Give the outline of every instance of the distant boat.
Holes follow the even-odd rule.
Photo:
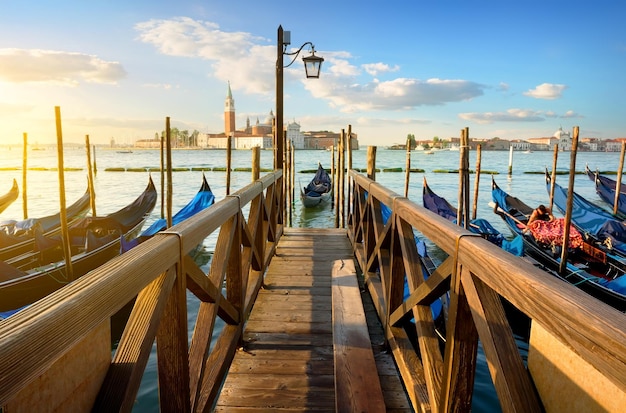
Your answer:
[[[525,154],[529,154],[534,152],[531,150],[526,150],[522,152]]]
[[[133,153],[133,151],[131,150],[120,150],[116,152],[122,154]]]
[[[332,182],[329,175],[320,163],[318,163],[318,168],[314,177],[307,186],[301,189],[301,201],[304,207],[313,207],[330,200],[332,193]]]

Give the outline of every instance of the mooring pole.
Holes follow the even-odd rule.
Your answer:
[[[227,144],[226,173],[226,195],[230,195],[231,167],[232,145],[232,137],[229,136],[227,139]]]
[[[96,195],[95,194],[94,182],[91,164],[90,142],[89,135],[85,135],[86,147],[86,151],[88,174],[88,188],[90,195],[90,204],[92,212],[92,216],[95,217],[97,216],[95,199]]]
[[[579,136],[579,127],[575,125],[573,132],[571,153],[570,162],[570,167],[567,202],[563,233],[563,241],[561,255],[561,260],[559,264],[559,271],[561,275],[565,274],[567,266],[568,248],[572,213],[574,189],[575,173],[577,149]]]
[[[166,123],[165,127],[166,137],[166,145],[167,167],[167,215],[166,220],[168,228],[172,226],[172,210],[173,194],[172,171],[171,144],[170,117],[166,117]]]
[[[73,279],[73,274],[71,258],[71,250],[67,218],[65,192],[64,171],[63,146],[61,119],[60,107],[56,105],[55,110],[57,141],[58,168],[60,201],[60,216],[62,232],[62,243],[66,268],[66,272],[68,279]]]
[[[165,147],[165,136],[161,134],[160,147],[160,163],[161,169],[160,167],[161,191],[161,219],[165,218]]]
[[[473,204],[472,219],[477,219],[477,205],[479,193],[479,185],[481,169],[481,147],[480,143],[477,147],[476,169],[475,174],[475,178],[474,195]]]
[[[406,144],[406,148],[405,179],[404,193],[404,197],[408,197],[409,187],[410,174],[411,162],[411,141],[409,137],[407,137]]]
[[[616,215],[618,212],[619,200],[621,191],[621,187],[622,173],[624,165],[624,159],[626,151],[626,141],[622,141],[621,152],[619,166],[617,173],[617,177],[616,181],[615,194],[613,210],[613,214]]]
[[[549,207],[552,212],[553,204],[555,187],[556,173],[557,169],[558,153],[558,144],[555,144],[554,148],[553,161],[553,165],[551,175],[551,183],[550,188]]]
[[[28,217],[27,198],[27,152],[28,154],[27,134],[25,131],[23,134],[23,154],[22,177],[22,190],[23,210],[23,214],[25,221]]]

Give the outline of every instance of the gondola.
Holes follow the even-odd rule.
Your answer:
[[[470,220],[468,227],[469,231],[480,236],[495,245],[508,252],[544,269],[530,258],[524,255],[523,240],[521,235],[516,235],[512,240],[507,240],[502,233],[495,228],[488,220],[480,218]],[[424,176],[423,183],[423,204],[425,208],[445,218],[456,225],[458,219],[457,215],[458,209],[451,204],[444,198],[436,194],[430,187]],[[530,319],[504,299],[502,302],[510,324],[516,333],[522,337],[529,337]]]
[[[332,181],[329,175],[319,162],[318,164],[318,168],[314,177],[306,187],[302,188],[300,193],[301,201],[304,207],[311,207],[319,205],[328,201],[332,195]]]
[[[214,204],[215,198],[207,181],[203,174],[201,187],[192,200],[175,214],[172,216],[172,225],[176,225],[193,216],[203,210]],[[121,239],[122,245],[122,251],[127,251],[144,241],[150,238],[157,233],[167,228],[167,222],[165,218],[160,218],[153,223],[137,237],[128,241],[123,238]]]
[[[492,199],[495,204],[494,212],[499,215],[514,234],[518,234],[523,237],[525,252],[541,263],[550,274],[574,285],[592,296],[621,311],[626,311],[626,277],[623,276],[625,267],[618,257],[614,257],[607,254],[581,237],[582,244],[578,247],[568,249],[568,260],[564,274],[559,274],[560,260],[561,256],[560,252],[561,246],[556,244],[550,245],[537,241],[531,233],[526,231],[528,220],[534,209],[519,199],[508,194],[499,188],[492,176]]]
[[[615,201],[615,193],[617,185],[616,181],[612,179],[602,175],[597,172],[592,172],[586,165],[585,171],[587,175],[595,184],[596,188],[596,192],[602,200],[612,208],[613,208]],[[621,218],[626,217],[626,187],[621,185],[620,186],[620,193],[618,199],[617,211]]]
[[[601,174],[597,171],[591,171],[587,164],[585,170],[585,172],[591,181],[596,182],[594,181],[599,180],[603,185],[611,189],[615,190],[616,186],[616,181],[606,176]],[[626,185],[620,185],[620,193],[626,193]]]
[[[626,226],[624,222],[609,212],[574,192],[573,195],[573,205],[571,218],[573,224],[577,229],[597,243],[599,248],[626,258]],[[554,182],[554,204],[564,215],[567,202],[568,190]],[[546,170],[545,176],[546,182],[546,188],[549,194],[552,183],[550,176]]]
[[[47,237],[51,237],[59,233],[61,225],[60,213],[50,215],[39,218],[32,218],[20,221],[10,220],[0,222],[0,261],[6,261],[14,257],[34,250],[35,234],[40,234]],[[85,190],[87,191],[73,204],[66,208],[66,217],[69,224],[85,216],[90,207],[90,197],[89,190]]]
[[[147,186],[143,193],[131,203],[118,211],[103,217],[86,217],[71,225],[69,229],[71,243],[71,275],[66,267],[60,239],[53,239],[37,236],[38,254],[26,254],[26,257],[17,257],[7,262],[0,261],[0,312],[14,310],[30,304],[82,276],[120,254],[120,237],[121,233],[127,240],[137,236],[157,201],[157,192],[151,177]]]
[[[19,190],[17,182],[14,178],[13,180],[13,184],[10,190],[5,194],[0,197],[0,214],[13,203],[17,198],[19,194]]]
[[[487,220],[480,218],[469,221],[468,230],[472,232],[480,235],[492,243],[517,256],[523,256],[523,243],[520,237],[516,236],[513,240],[506,240],[503,234],[499,231]],[[458,210],[444,198],[436,194],[429,186],[424,176],[423,183],[423,206],[427,209],[439,215],[456,224]]]

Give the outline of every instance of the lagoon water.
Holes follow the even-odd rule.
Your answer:
[[[131,153],[119,153],[115,150],[98,148],[95,154],[97,173],[95,177],[96,207],[98,215],[104,215],[122,208],[142,192],[148,181],[149,172],[106,171],[110,168],[160,168],[159,150],[137,150]],[[494,177],[500,188],[531,205],[548,204],[548,197],[543,174],[539,172],[552,167],[553,155],[551,151],[527,153],[515,152],[513,158],[513,173],[508,176],[509,152],[497,151],[482,151],[481,170],[496,173]],[[411,168],[418,168],[425,171],[410,173],[409,198],[421,206],[422,183],[424,176],[433,190],[453,204],[457,204],[458,174],[438,171],[459,169],[459,151],[438,151],[431,155],[416,150],[411,157]],[[29,217],[36,217],[59,212],[59,188],[57,166],[57,151],[49,149],[28,152],[27,188]],[[173,173],[173,209],[174,213],[187,203],[199,189],[203,172],[191,168],[226,167],[226,152],[221,150],[175,150],[172,154],[173,167],[190,169]],[[64,154],[65,168],[73,168],[64,172],[67,204],[71,203],[83,194],[87,187],[86,153],[84,149],[65,149]],[[8,191],[14,177],[22,190],[22,146],[0,147],[0,194]],[[156,356],[149,361],[134,410],[138,412],[157,411],[158,397],[156,370]],[[483,357],[480,352],[483,364],[477,373],[473,411],[498,411],[499,407]],[[306,184],[313,174],[300,171],[316,169],[318,160],[328,169],[331,164],[331,153],[326,151],[303,151],[295,152],[296,186]],[[334,219],[329,206],[305,210],[296,199],[293,214],[293,225],[304,227],[333,227]],[[580,152],[577,156],[576,171],[583,171],[586,163],[592,170],[615,171],[619,168],[620,153]],[[480,179],[477,216],[487,219],[507,236],[511,233],[488,205],[490,199],[490,175],[482,173]],[[378,149],[376,166],[382,170],[386,168],[405,168],[406,152]],[[401,195],[404,191],[405,172],[377,172],[376,180]],[[593,202],[603,204],[595,192],[594,184],[582,173],[575,177],[575,191]],[[204,172],[218,202],[226,195],[226,172]],[[233,151],[232,168],[249,168],[251,164],[251,150]],[[1,216],[0,220],[23,218],[22,194]],[[231,192],[248,184],[251,179],[251,172],[233,172],[231,176]],[[366,169],[367,150],[353,152],[353,168]],[[570,165],[570,152],[560,152],[556,169],[567,172]],[[271,169],[273,164],[273,151],[261,151],[261,167]],[[197,308],[192,299],[189,306],[190,334],[193,330],[193,322]],[[204,242],[204,249],[210,253],[215,244],[217,233]],[[157,203],[147,226],[160,215],[161,203]],[[157,189],[161,188],[160,171],[151,173]],[[568,186],[568,176],[559,174],[556,181],[564,186]],[[476,154],[473,150],[470,154],[470,169],[475,170]],[[476,175],[469,176],[472,194]],[[437,256],[438,252],[433,248],[432,255]],[[522,344],[520,350],[525,351]]]

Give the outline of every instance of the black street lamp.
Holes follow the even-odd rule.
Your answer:
[[[274,141],[274,169],[283,168],[283,150],[284,152],[283,142],[283,69],[290,66],[296,59],[304,47],[308,45],[311,47],[311,55],[303,58],[306,76],[308,78],[319,78],[323,58],[315,55],[314,45],[310,42],[306,42],[295,52],[286,53],[286,48],[290,43],[290,31],[283,31],[282,25],[278,29],[277,53],[276,74],[276,115]],[[284,67],[284,56],[294,56],[290,63]]]

